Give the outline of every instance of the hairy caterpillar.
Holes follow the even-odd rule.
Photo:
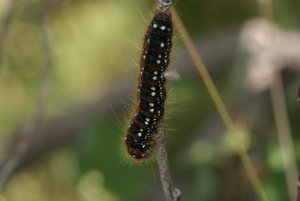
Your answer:
[[[134,114],[126,131],[126,135],[124,139],[124,143],[130,156],[137,161],[141,161],[149,157],[153,148],[155,145],[155,135],[157,132],[158,127],[164,115],[164,105],[166,97],[165,80],[164,74],[169,62],[169,57],[172,45],[173,25],[172,27],[171,13],[168,11],[164,11],[157,9],[148,27],[144,37],[143,48],[142,54],[140,60],[141,69],[138,78],[137,101],[133,114]]]

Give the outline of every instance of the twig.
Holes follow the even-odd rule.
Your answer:
[[[156,158],[158,165],[161,180],[166,200],[167,201],[176,201],[180,200],[181,195],[181,191],[178,189],[174,187],[173,183],[171,178],[169,165],[165,139],[163,126],[158,130],[157,145],[157,153]]]
[[[228,111],[211,77],[206,68],[202,59],[198,53],[189,35],[186,30],[186,29],[174,8],[171,9],[171,10],[176,28],[181,36],[181,38],[197,68],[198,71],[203,80],[218,111],[227,129],[231,135],[233,142],[235,142],[235,138],[234,134],[236,129],[233,121],[230,116]],[[255,190],[262,201],[268,200],[267,196],[257,175],[254,167],[244,147],[241,147],[239,144],[235,143],[237,147],[237,151],[241,159],[245,169],[252,184]]]
[[[3,49],[4,45],[5,40],[6,42],[6,37],[9,30],[10,26],[12,22],[12,20],[17,9],[17,6],[18,0],[9,0],[9,2],[10,2],[8,7],[7,12],[5,15],[1,24],[0,31],[0,56],[2,56]]]
[[[172,0],[156,0],[156,5],[158,10],[165,11],[167,11],[171,8],[172,4]]]
[[[40,29],[40,33],[42,48],[44,52],[45,62],[44,71],[41,80],[40,90],[38,94],[36,113],[33,118],[32,122],[29,123],[23,130],[22,134],[19,139],[16,145],[8,156],[2,164],[0,171],[0,189],[3,187],[7,180],[10,176],[15,170],[21,162],[28,151],[29,145],[37,131],[43,122],[45,110],[45,104],[48,97],[49,91],[51,86],[50,82],[51,78],[51,74],[53,63],[53,59],[50,46],[50,41],[49,34],[44,17],[41,17],[41,21],[39,25]]]
[[[157,149],[156,160],[158,165],[160,176],[161,181],[166,201],[176,201],[180,200],[181,195],[181,191],[179,189],[175,188],[174,187],[173,182],[171,178],[171,176],[166,145],[164,133],[164,129],[163,127],[164,125],[163,122],[161,127],[158,131],[157,144]],[[172,5],[172,1],[170,0],[156,0],[156,4],[157,8],[156,9],[162,12],[169,12]]]
[[[274,74],[273,81],[270,87],[271,99],[277,131],[281,155],[281,158],[285,172],[285,178],[287,183],[290,200],[296,200],[296,194],[294,188],[295,178],[297,178],[297,170],[296,157],[294,145],[292,140],[292,136],[289,121],[288,114],[286,106],[284,90],[281,75],[279,70],[275,70]],[[272,0],[258,0],[258,5],[260,9],[262,15],[267,19],[272,22],[274,16],[273,11]],[[276,34],[274,31],[274,40],[276,40]],[[269,47],[270,51],[274,47]]]

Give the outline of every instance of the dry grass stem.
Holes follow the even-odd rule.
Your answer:
[[[186,29],[176,11],[173,7],[171,12],[172,12],[175,25],[187,50],[196,66],[199,73],[204,82],[213,101],[226,127],[231,135],[233,140],[236,140],[234,135],[235,131],[235,126],[223,101],[213,81],[206,68],[202,59],[198,53]],[[248,176],[257,194],[262,201],[267,201],[268,199],[260,181],[257,175],[254,167],[246,151],[243,147],[237,145],[238,147],[238,153],[241,159]]]
[[[286,178],[286,182],[287,182],[290,200],[296,200],[296,195],[295,186],[297,175],[297,165],[295,160],[296,158],[295,151],[292,139],[288,115],[286,107],[285,96],[281,77],[279,72],[277,72],[274,79],[270,89],[271,95],[271,99],[277,131],[279,143],[280,148],[281,158],[285,172]]]

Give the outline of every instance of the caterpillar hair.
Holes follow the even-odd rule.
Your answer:
[[[138,84],[135,108],[128,127],[126,130],[126,135],[123,141],[129,154],[135,161],[140,162],[150,157],[156,144],[156,140],[155,135],[157,134],[157,130],[161,123],[164,115],[166,95],[165,83],[166,79],[164,74],[169,64],[169,60],[172,43],[173,28],[172,23],[171,14],[168,9],[163,9],[157,8],[153,18],[148,26],[147,30],[144,37],[143,48],[140,60],[140,72],[138,76]]]

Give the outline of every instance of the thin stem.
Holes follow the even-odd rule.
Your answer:
[[[272,0],[257,0],[260,12],[263,16],[270,20],[273,20],[273,11]]]
[[[270,89],[272,106],[274,114],[279,142],[281,157],[286,177],[286,182],[287,182],[290,200],[296,200],[295,183],[297,176],[297,167],[295,159],[296,159],[295,151],[292,139],[291,132],[289,124],[289,120],[287,111],[286,106],[285,98],[282,81],[279,72],[275,72],[275,77]]]
[[[173,7],[171,10],[173,17],[174,23],[180,35],[182,40],[188,51],[200,75],[203,80],[214,103],[222,119],[234,142],[235,142],[235,138],[234,134],[236,129],[233,121],[230,116],[228,111],[211,77],[206,68],[202,59],[198,53],[195,46],[192,41],[186,29],[176,11]],[[255,190],[262,201],[266,201],[268,200],[265,192],[259,179],[257,175],[254,167],[244,147],[242,147],[238,143],[234,143],[236,144],[238,149],[237,151],[240,157],[244,167],[251,182]]]
[[[156,0],[156,7],[157,7],[156,9],[161,11],[168,12],[171,7],[172,7],[172,0]]]
[[[174,187],[171,177],[167,152],[163,126],[158,130],[157,145],[157,149],[156,159],[157,161],[160,174],[161,181],[165,196],[166,200],[167,201],[177,201],[181,198],[181,193],[179,189],[175,188]]]
[[[162,123],[161,129],[160,127],[158,131],[157,142],[157,147],[156,160],[158,165],[160,176],[161,181],[166,201],[176,201],[180,200],[181,195],[181,191],[178,189],[174,187],[173,182],[171,178],[171,176],[166,145],[164,133],[164,124]],[[161,12],[169,12],[172,5],[172,1],[170,0],[156,0],[156,10],[160,11]]]

